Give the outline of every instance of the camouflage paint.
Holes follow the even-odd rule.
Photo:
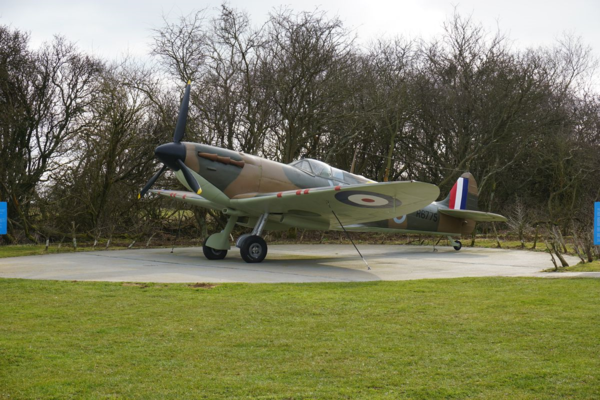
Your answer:
[[[349,185],[345,182],[316,176],[292,166],[235,151],[202,144],[181,142],[186,146],[186,153],[185,164],[193,171],[200,175],[231,199],[254,197],[266,193],[312,188],[328,187],[338,185]],[[352,180],[358,183],[372,182],[363,177],[345,172],[342,176],[348,180]]]
[[[373,182],[363,177],[337,170],[338,179],[320,177],[295,167],[240,152],[197,143],[183,143],[186,147],[186,165],[204,178],[231,199],[238,199],[256,197],[269,193],[312,188],[321,188],[336,185],[349,185],[338,178],[355,183],[366,183]],[[383,232],[416,233],[448,235],[469,235],[475,228],[475,220],[459,218],[440,213],[439,209],[448,209],[450,205],[450,195],[441,201],[433,203],[413,213],[390,219],[346,226],[348,230],[360,232]],[[468,171],[460,176],[468,180],[466,210],[478,210],[478,190],[476,180]],[[273,230],[283,229],[282,221],[271,218],[266,229]],[[240,220],[237,224],[252,227],[255,222],[254,218]]]

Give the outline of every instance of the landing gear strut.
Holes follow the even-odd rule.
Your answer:
[[[268,218],[268,213],[264,213],[258,220],[256,225],[251,233],[240,236],[235,245],[240,248],[241,257],[248,263],[255,263],[262,262],[267,255],[268,247],[264,239],[260,236]],[[238,219],[236,216],[231,216],[228,221],[224,230],[219,233],[213,234],[206,239],[203,245],[203,251],[206,258],[210,260],[215,260],[224,259],[230,247],[229,237]]]
[[[259,219],[251,234],[242,235],[238,240],[236,244],[240,249],[241,257],[248,263],[258,263],[263,261],[267,254],[268,247],[264,239],[260,236],[268,218],[268,213],[264,213]]]

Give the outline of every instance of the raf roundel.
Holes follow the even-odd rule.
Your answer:
[[[389,208],[401,206],[401,201],[393,197],[387,195],[364,191],[352,190],[350,191],[345,191],[336,193],[335,198],[342,203],[353,206],[365,208]]]

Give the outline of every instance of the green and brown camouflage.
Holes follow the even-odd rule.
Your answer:
[[[336,218],[332,217],[332,209],[336,209],[342,223],[373,220],[371,216],[375,211],[382,216],[382,210],[372,209],[361,211],[361,204],[346,200],[336,201],[333,207],[327,208],[326,202],[318,199],[324,191],[341,191],[343,187],[359,187],[372,184],[359,201],[374,201],[369,197],[382,198],[389,195],[403,193],[405,189],[398,189],[398,183],[379,184],[362,176],[350,173],[330,166],[318,160],[306,159],[299,160],[288,165],[244,153],[203,144],[181,142],[185,147],[185,164],[201,187],[201,196],[189,192],[158,190],[152,192],[203,207],[221,211],[228,215],[238,217],[237,225],[253,227],[263,213],[270,213],[265,226],[266,230],[280,230],[296,227],[307,229],[326,230],[339,225]],[[439,191],[434,185],[412,182],[411,189],[415,192],[415,196],[407,196],[401,201],[395,199],[398,209],[405,208],[415,201],[422,202],[430,202],[417,196],[435,197]],[[192,191],[181,171],[175,171],[177,179]],[[390,208],[386,214],[395,215]],[[391,186],[397,187],[390,193]],[[345,209],[341,203],[345,203]]]
[[[185,164],[201,178],[227,196],[227,200],[223,198],[211,207],[208,203],[201,206],[217,209],[224,209],[223,205],[233,207],[229,200],[246,199],[283,192],[317,188],[376,183],[367,178],[334,168],[320,161],[309,159],[303,159],[287,165],[244,153],[203,144],[183,142],[186,148]],[[386,232],[449,235],[467,235],[473,232],[476,221],[503,221],[505,217],[489,213],[478,212],[478,190],[476,181],[470,173],[466,172],[460,178],[467,183],[465,206],[451,207],[450,202],[451,198],[450,194],[442,201],[432,203],[412,213],[382,220],[344,226],[349,230],[360,232]],[[299,225],[305,229],[342,230],[340,224],[327,224],[319,220],[320,214],[296,210],[293,215],[303,219],[287,218],[287,223],[281,223],[282,219],[273,214],[266,225],[266,230],[280,230]],[[259,216],[250,216],[243,214],[237,224],[252,227]],[[204,190],[204,198],[209,194]],[[179,180],[187,186],[184,179]],[[170,195],[177,200],[177,195]],[[194,202],[192,197],[187,201]]]
[[[319,161],[309,159],[301,160],[288,165],[240,152],[202,144],[182,142],[186,148],[185,164],[194,172],[202,177],[230,199],[237,199],[254,197],[262,194],[311,188],[332,187],[339,185],[374,183],[366,178],[337,169]]]

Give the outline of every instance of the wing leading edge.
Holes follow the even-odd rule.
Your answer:
[[[192,204],[192,205],[199,206],[204,208],[217,210],[221,210],[225,207],[216,203],[212,202],[197,194],[192,192],[187,191],[165,190],[158,190],[152,189],[148,191],[164,197],[168,197],[177,200]]]

